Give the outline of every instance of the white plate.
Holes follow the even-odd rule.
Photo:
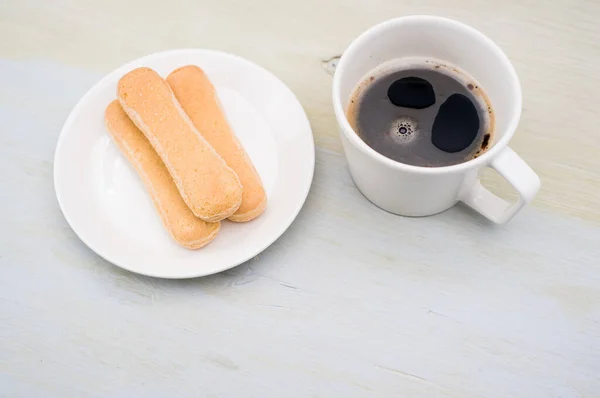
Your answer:
[[[269,246],[288,228],[302,207],[310,188],[314,167],[314,143],[309,121],[298,99],[278,78],[255,64],[236,56],[208,50],[175,50],[146,56],[121,67],[102,79],[77,104],[66,121],[58,140],[54,162],[54,180],[58,202],[69,224],[83,242],[99,255],[116,265],[136,273],[165,278],[186,278],[204,276],[229,269],[253,257]],[[175,68],[192,63],[203,68],[215,86],[229,120],[261,176],[269,200],[265,213],[251,222],[238,224],[224,221],[218,238],[200,250],[188,250],[177,245],[166,232],[138,176],[110,139],[104,125],[104,110],[116,96],[116,85],[120,77],[135,67],[146,66],[152,68],[165,77]]]

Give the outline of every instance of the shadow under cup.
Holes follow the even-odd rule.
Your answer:
[[[465,72],[481,85],[491,104],[495,118],[492,146],[478,158],[462,163],[466,164],[493,156],[495,146],[501,147],[511,139],[519,120],[522,102],[520,85],[515,71],[507,57],[497,45],[477,30],[461,23],[444,18],[427,16],[410,16],[387,21],[370,29],[357,38],[344,53],[336,69],[334,88],[334,107],[343,130],[347,133],[352,132],[356,139],[360,139],[352,129],[346,118],[346,113],[350,98],[358,84],[362,82],[368,73],[388,62],[407,57],[415,57],[436,60]],[[342,122],[338,113],[341,109],[344,116]]]

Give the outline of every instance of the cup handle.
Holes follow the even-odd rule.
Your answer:
[[[519,198],[516,202],[512,204],[497,196],[485,188],[478,179],[464,190],[459,199],[466,204],[490,220],[499,224],[503,224],[509,221],[527,204],[534,198],[540,187],[540,180],[536,173],[510,148],[507,147],[492,160],[489,166],[495,170],[507,180],[516,190],[519,194]]]

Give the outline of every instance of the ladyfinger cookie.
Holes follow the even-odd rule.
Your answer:
[[[138,68],[128,73],[119,80],[117,93],[119,100],[125,112],[147,138],[166,166],[186,204],[197,217],[209,222],[215,222],[230,216],[239,208],[242,200],[242,186],[237,175],[197,130],[178,102],[166,81],[150,68]]]
[[[105,124],[116,145],[134,167],[147,189],[165,227],[174,240],[186,248],[197,249],[207,244],[215,238],[220,228],[220,222],[208,223],[196,217],[184,202],[166,167],[142,132],[134,125],[116,99],[107,108],[105,114]]]
[[[228,122],[220,103],[214,87],[202,69],[193,65],[188,65],[175,70],[167,77],[167,81],[180,104],[200,133],[210,144],[215,150],[237,174],[243,187],[242,202],[237,211],[229,217],[229,220],[237,222],[245,222],[257,217],[265,210],[267,199],[260,177],[246,152],[240,143]]]

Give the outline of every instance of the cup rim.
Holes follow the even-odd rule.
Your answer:
[[[513,66],[507,56],[496,43],[475,28],[461,22],[448,18],[430,15],[411,15],[390,19],[375,25],[362,33],[352,41],[340,58],[334,74],[332,91],[334,111],[343,133],[354,146],[362,152],[395,169],[430,174],[439,174],[462,171],[487,164],[506,146],[514,134],[520,119],[522,108],[522,92],[520,82]],[[363,44],[391,26],[414,21],[424,21],[441,23],[461,28],[471,34],[479,37],[498,57],[508,72],[510,80],[506,83],[514,85],[516,96],[513,106],[516,110],[515,115],[509,123],[501,139],[482,155],[474,159],[454,165],[435,167],[417,166],[402,163],[389,158],[374,150],[361,139],[351,126],[346,116],[340,96],[342,72],[354,54]]]

